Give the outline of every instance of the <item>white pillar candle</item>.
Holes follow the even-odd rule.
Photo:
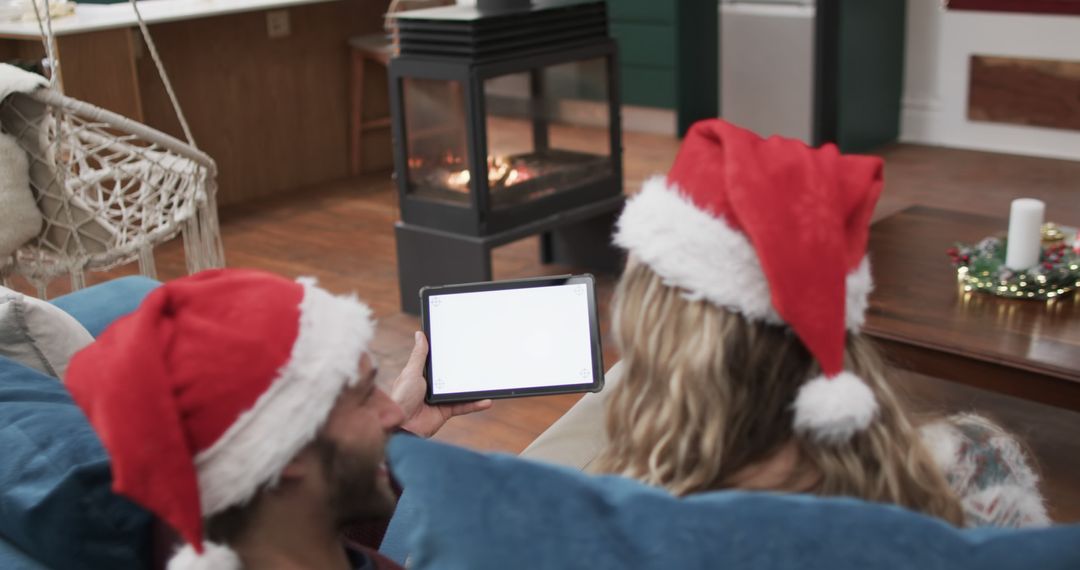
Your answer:
[[[1013,200],[1011,205],[1006,256],[1006,265],[1010,270],[1021,271],[1029,269],[1038,264],[1041,251],[1041,228],[1044,219],[1045,205],[1041,200],[1026,198]]]

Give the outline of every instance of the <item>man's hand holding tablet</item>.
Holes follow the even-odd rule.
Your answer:
[[[424,288],[421,292],[422,325],[430,343],[426,377],[428,381],[426,399],[427,403],[464,402],[492,398],[576,392],[599,391],[603,384],[603,366],[593,279],[590,275],[553,277]]]
[[[492,403],[490,399],[476,401],[430,405],[425,402],[427,386],[424,376],[428,353],[428,344],[424,333],[417,331],[414,336],[414,347],[405,366],[391,385],[391,397],[401,407],[406,417],[401,427],[411,433],[425,437],[430,437],[452,417],[485,410],[491,407]]]

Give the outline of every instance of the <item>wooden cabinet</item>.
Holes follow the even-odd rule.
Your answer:
[[[142,11],[199,147],[218,162],[219,206],[258,201],[275,194],[304,192],[306,188],[349,177],[349,72],[347,39],[355,34],[381,31],[387,0],[358,2],[334,0],[231,0],[225,3],[198,0],[148,2]],[[178,137],[184,137],[163,86],[127,5],[89,7],[54,23],[66,94],[121,114]],[[41,57],[37,23],[0,24],[0,57],[15,59]],[[287,11],[291,30],[282,37],[269,37],[266,15],[272,11]]]
[[[815,143],[834,142],[845,152],[863,152],[897,140],[899,136],[906,28],[906,0],[818,0],[815,98],[816,102]]]
[[[611,35],[619,43],[620,55],[619,71],[623,102],[628,104],[676,110],[678,130],[680,136],[695,120],[717,116],[717,78],[718,72],[717,5],[715,0],[607,0]]]

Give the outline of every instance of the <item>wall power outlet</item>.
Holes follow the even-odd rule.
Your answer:
[[[266,15],[268,37],[274,39],[288,37],[291,33],[291,24],[289,12],[285,10],[268,11]]]

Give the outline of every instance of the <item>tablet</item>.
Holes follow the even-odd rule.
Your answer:
[[[430,287],[421,289],[421,319],[430,346],[426,370],[428,403],[439,403],[560,393],[599,391],[603,384],[603,366],[593,278],[590,274]]]

